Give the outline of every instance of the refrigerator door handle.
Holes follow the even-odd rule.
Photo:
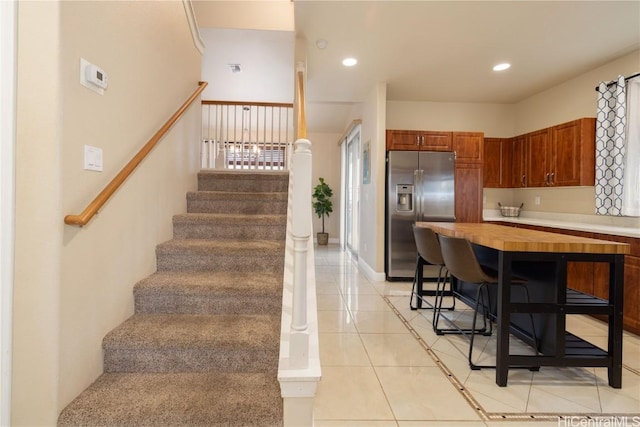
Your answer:
[[[416,195],[414,196],[415,200],[415,221],[421,221],[423,216],[422,207],[423,178],[424,170],[420,169],[414,171],[414,186]]]

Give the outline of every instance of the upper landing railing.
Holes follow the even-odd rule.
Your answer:
[[[288,170],[290,166],[294,136],[293,104],[280,103],[241,102],[202,100],[202,134],[201,165],[202,169],[248,169],[268,171]]]

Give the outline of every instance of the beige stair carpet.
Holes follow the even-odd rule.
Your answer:
[[[134,286],[135,314],[113,330],[103,339],[104,373],[61,412],[58,426],[282,426],[282,401],[277,379],[288,180],[288,173],[224,172],[205,171],[198,174],[198,191],[187,193],[187,213],[173,217],[174,238],[156,246],[157,271]]]

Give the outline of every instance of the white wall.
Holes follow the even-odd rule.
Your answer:
[[[514,134],[506,136],[513,136],[562,123],[583,117],[595,117],[597,94],[595,88],[600,81],[611,81],[621,74],[626,76],[640,71],[640,49],[608,63],[565,82],[526,99],[514,105]]]
[[[323,177],[333,191],[333,195],[331,199],[333,203],[333,213],[327,218],[325,218],[325,232],[329,233],[329,236],[332,241],[339,238],[340,228],[340,214],[342,194],[342,187],[340,169],[340,148],[338,144],[341,134],[333,133],[320,133],[309,132],[307,138],[312,142],[312,186],[319,184],[319,177]],[[320,232],[322,227],[321,220],[313,212],[313,238],[315,238],[315,233]]]
[[[387,129],[403,129],[445,131],[473,131],[484,132],[486,137],[508,137],[513,136],[514,109],[512,105],[504,104],[460,103],[426,102],[387,101],[386,113]]]
[[[273,102],[292,103],[294,96],[294,63],[295,35],[293,31],[272,31],[214,28],[201,28],[201,35],[206,47],[202,60],[202,79],[214,83],[207,87],[203,93],[203,99],[212,100],[236,101]],[[232,73],[228,64],[241,64],[242,72]]]
[[[369,143],[371,154],[371,179],[370,184],[362,184],[360,199],[360,223],[359,258],[361,266],[364,262],[365,271],[370,278],[383,279],[384,267],[384,245],[385,167],[386,149],[385,130],[388,126],[386,119],[386,84],[380,83],[371,89],[361,108],[362,117],[361,134],[361,150]],[[362,153],[359,158],[363,159]]]
[[[199,146],[200,110],[197,103],[169,133],[87,226],[80,228],[64,225],[63,216],[80,212],[177,109],[196,88],[200,77],[200,56],[193,44],[182,2],[20,2],[19,9],[17,153],[16,166],[16,264],[14,318],[14,367],[12,425],[55,425],[59,411],[102,373],[101,341],[105,334],[133,313],[132,289],[136,281],[155,271],[155,245],[171,237],[171,216],[185,210],[185,192],[195,188]],[[79,85],[79,57],[86,58],[106,70],[110,84],[103,97]],[[83,171],[82,160],[84,143],[104,149],[104,172]]]

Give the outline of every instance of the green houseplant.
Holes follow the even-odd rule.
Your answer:
[[[332,190],[321,176],[319,179],[319,184],[315,186],[312,196],[315,200],[312,205],[316,214],[322,219],[322,231],[317,233],[317,240],[319,245],[326,245],[328,242],[328,233],[325,233],[325,226],[324,219],[330,215],[333,211],[332,201],[330,199],[333,194]]]

